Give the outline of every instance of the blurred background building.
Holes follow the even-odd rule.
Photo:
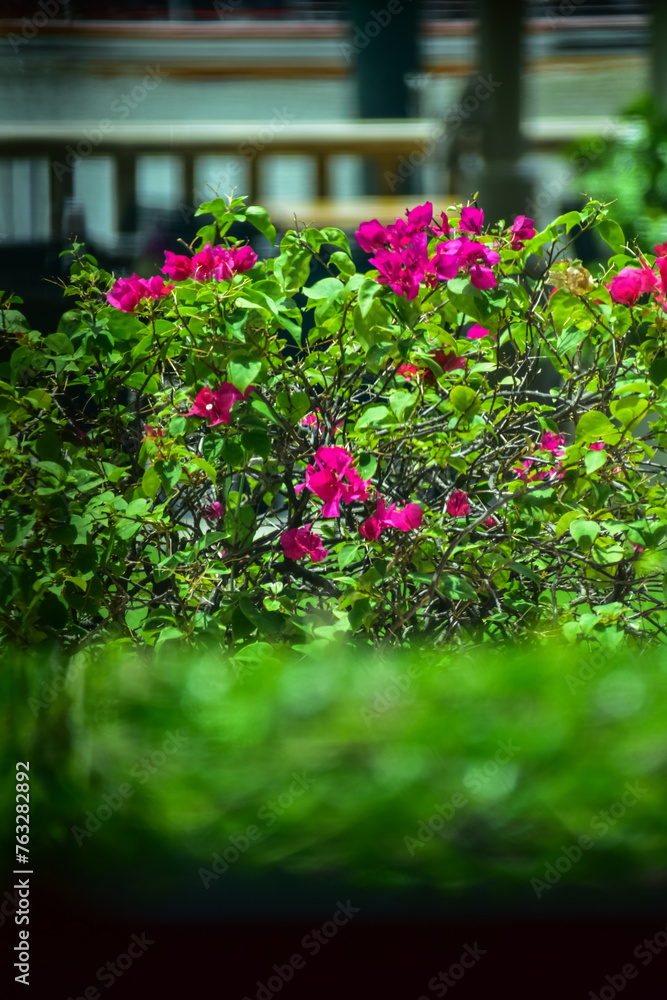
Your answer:
[[[128,0],[112,4],[86,0],[4,0],[0,7],[0,285],[23,294],[32,323],[46,327],[63,308],[58,287],[35,279],[63,273],[58,254],[75,235],[117,273],[161,267],[163,249],[177,250],[179,237],[189,243],[204,220],[193,215],[199,202],[234,191],[267,206],[282,230],[294,224],[339,225],[352,231],[366,217],[390,221],[407,206],[431,198],[438,212],[477,193],[488,220],[525,214],[545,223],[577,194],[578,165],[562,153],[570,141],[595,133],[607,142],[619,127],[619,114],[632,98],[644,92],[667,93],[667,73],[657,41],[667,37],[667,3],[636,0],[283,0]],[[266,256],[272,249],[255,241],[255,248]]]

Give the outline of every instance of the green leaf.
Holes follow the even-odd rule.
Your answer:
[[[157,460],[153,466],[166,492],[170,493],[177,484],[180,478],[182,470],[180,461],[177,459],[171,459],[167,460]]]
[[[15,513],[10,513],[5,520],[3,531],[3,540],[7,548],[11,550],[15,549],[24,541],[31,531],[35,523],[36,518],[32,515]]]
[[[389,405],[399,421],[404,420],[412,410],[418,401],[418,394],[405,390],[397,390],[389,394]]]
[[[584,462],[587,473],[591,474],[593,473],[606,464],[607,458],[606,450],[602,449],[603,450],[589,450],[584,459]]]
[[[620,438],[621,433],[604,414],[598,411],[591,411],[582,415],[578,421],[575,436],[575,441],[580,442],[584,441],[595,442],[602,440],[610,444],[616,444]]]
[[[3,448],[8,438],[11,431],[11,425],[8,418],[5,414],[0,414],[0,449]]]
[[[68,336],[61,332],[45,336],[45,344],[54,354],[61,355],[72,355],[74,352],[74,347]]]
[[[366,427],[372,424],[377,424],[387,422],[393,422],[394,418],[388,407],[380,404],[368,407],[361,415],[356,424],[356,428],[359,429]]]
[[[363,283],[359,288],[357,292],[357,304],[362,317],[366,317],[373,304],[375,298],[383,287],[376,281],[372,279],[365,279]]]
[[[285,294],[290,296],[299,291],[309,278],[312,256],[311,251],[306,247],[300,247],[288,246],[274,261],[274,273],[280,282]]]
[[[343,569],[363,556],[365,550],[363,546],[358,544],[345,544],[339,551],[337,555],[339,567],[341,570]]]
[[[337,246],[344,250],[347,254],[351,256],[351,252],[348,239],[344,231],[338,228],[332,227],[323,227],[320,231],[324,243]]]
[[[659,385],[667,380],[667,357],[663,356],[661,357],[656,357],[651,364],[649,370],[649,377],[654,384]]]
[[[362,452],[359,457],[356,464],[359,473],[362,479],[367,480],[371,478],[375,474],[377,467],[377,459],[371,452]]]
[[[610,246],[615,253],[621,253],[625,245],[625,239],[624,234],[619,224],[613,220],[607,218],[600,221],[598,225],[597,230],[602,239]]]
[[[145,471],[142,477],[142,488],[148,498],[154,499],[160,488],[161,480],[159,475],[153,464],[145,470]]]
[[[566,328],[558,338],[556,348],[558,354],[564,354],[579,347],[580,344],[585,340],[588,335],[588,329],[582,329],[570,326]]]
[[[645,398],[632,394],[612,401],[610,405],[610,409],[612,416],[620,422],[624,427],[635,427],[647,413],[649,409],[649,403]]]
[[[542,581],[532,568],[522,563],[516,562],[510,562],[508,567],[520,575],[538,584],[542,584]]]
[[[252,456],[257,456],[265,460],[268,458],[271,452],[271,439],[266,431],[258,429],[252,429],[243,433],[241,437],[241,442],[243,447],[248,454]]]
[[[40,410],[42,409],[49,410],[52,404],[52,399],[48,392],[39,388],[34,388],[22,397],[22,402],[25,400],[29,401],[35,409]]]
[[[171,436],[178,436],[185,433],[187,428],[187,421],[184,415],[176,415],[170,420],[168,431]]]
[[[227,361],[227,376],[229,380],[241,393],[245,393],[246,391],[260,373],[262,368],[262,363],[261,359],[247,354],[241,355],[234,355]]]
[[[312,286],[303,288],[302,292],[309,299],[329,301],[344,291],[344,285],[336,278],[328,277],[317,282]]]
[[[353,260],[345,251],[336,251],[331,256],[329,260],[329,264],[334,264],[339,269],[341,273],[348,277],[356,274],[356,268]]]
[[[276,237],[276,230],[270,219],[268,212],[262,206],[250,206],[246,208],[245,218],[263,235],[264,235],[272,247],[275,245]]]
[[[460,413],[465,415],[467,419],[471,419],[479,408],[479,403],[477,395],[473,389],[467,386],[456,386],[449,392],[449,400],[454,409]]]
[[[556,524],[556,528],[555,531],[557,539],[567,532],[572,522],[576,519],[582,516],[580,511],[573,510],[575,511],[568,511],[562,515]]]
[[[575,211],[571,211],[558,216],[551,225],[553,226],[564,225],[566,235],[576,225],[581,225],[584,220],[584,217],[582,213]]]
[[[441,577],[439,583],[439,589],[443,595],[453,600],[477,600],[477,594],[470,584],[463,578],[447,574]]]
[[[582,551],[587,551],[591,546],[600,533],[601,529],[596,522],[581,518],[572,521],[569,527],[570,533],[577,543]]]

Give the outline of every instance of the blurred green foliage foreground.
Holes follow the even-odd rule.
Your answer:
[[[655,648],[624,659],[609,653],[533,645],[457,655],[415,649],[382,656],[335,643],[298,654],[257,642],[233,656],[185,654],[166,643],[159,651],[88,650],[67,661],[35,651],[13,655],[6,651],[0,674],[3,758],[30,761],[33,859],[55,853],[83,871],[120,873],[139,858],[143,871],[171,877],[162,859],[177,853],[194,901],[225,891],[225,880],[271,872],[344,878],[350,884],[385,887],[428,886],[453,892],[481,884],[509,888],[534,901],[575,886],[625,884],[646,889],[664,886],[666,853],[667,651]],[[13,796],[11,766],[3,769],[3,799]]]

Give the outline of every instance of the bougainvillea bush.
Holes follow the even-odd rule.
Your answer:
[[[358,274],[344,232],[334,228],[289,230],[266,262],[227,234],[234,221],[250,222],[273,244],[276,233],[264,209],[217,197],[199,210],[213,219],[182,254],[166,253],[161,276],[113,278],[75,243],[71,281],[63,292],[77,300],[53,333],[34,332],[7,296],[2,311],[3,362],[0,371],[0,426],[3,536],[0,551],[0,621],[5,638],[26,644],[55,638],[67,650],[96,641],[159,643],[181,638],[196,646],[343,639],[375,645],[515,641],[524,635],[617,645],[661,639],[666,621],[664,585],[667,520],[660,449],[667,440],[667,255],[636,255],[598,202],[559,218],[540,234],[525,216],[489,227],[475,204],[435,214],[430,202],[409,210],[392,225],[362,222],[355,236],[371,270]],[[605,272],[595,276],[567,256],[572,227],[597,230],[615,252]]]

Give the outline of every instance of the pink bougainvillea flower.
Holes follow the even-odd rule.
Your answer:
[[[534,227],[534,220],[523,215],[520,215],[515,218],[510,230],[511,234],[511,245],[512,249],[517,250],[522,249],[524,245],[524,241],[531,238],[536,235],[536,231]]]
[[[164,280],[160,274],[144,280],[146,290],[149,296],[157,300],[164,298],[174,288],[174,284],[165,285]]]
[[[614,302],[630,306],[634,306],[641,295],[656,290],[658,286],[658,277],[651,269],[642,264],[641,268],[625,267],[612,279],[610,284],[606,285]]]
[[[407,220],[407,226],[414,232],[418,232],[429,226],[433,218],[433,203],[427,202],[423,205],[417,206],[410,210],[406,208],[405,213]]]
[[[380,535],[390,524],[387,518],[387,512],[385,503],[382,497],[378,497],[376,513],[365,520],[360,527],[360,532],[366,539],[374,541],[378,539]]]
[[[660,245],[655,245],[655,253],[656,257],[662,257],[667,256],[667,242]]]
[[[494,516],[490,516],[484,519],[483,524],[491,528],[498,526],[499,522]]]
[[[172,279],[179,280],[185,280],[191,277],[193,272],[192,265],[192,258],[184,255],[179,255],[169,251],[165,251],[165,264],[161,271]]]
[[[162,270],[167,275],[177,280],[182,280],[192,277],[200,281],[212,278],[219,281],[231,279],[234,275],[251,269],[257,261],[257,254],[248,246],[233,247],[213,246],[207,244],[191,258],[165,251],[165,265]]]
[[[438,349],[429,356],[440,366],[444,374],[459,369],[465,369],[467,365],[467,359],[463,357],[458,356],[453,352],[446,352],[442,349]],[[400,365],[397,369],[397,374],[401,374],[405,378],[409,380],[416,378],[423,378],[424,383],[436,383],[436,377],[430,368],[422,368],[410,363]]]
[[[563,447],[565,440],[565,435],[548,431],[543,433],[540,443],[541,450],[550,452],[554,457],[558,457],[564,454],[565,450]]]
[[[402,375],[405,379],[410,380],[424,375],[426,371],[410,363],[401,364],[397,369],[397,374]]]
[[[434,352],[431,356],[434,361],[438,364],[444,373],[448,373],[458,369],[465,369],[467,365],[467,359],[457,355],[453,352],[449,352],[439,349]],[[426,369],[424,373],[424,381],[433,383],[436,381],[436,377],[430,369]]]
[[[206,387],[199,392],[191,409],[184,415],[203,417],[209,419],[211,427],[224,423],[229,424],[231,417],[231,410],[235,402],[246,399],[254,387],[250,386],[243,394],[230,383],[224,381],[216,390]]]
[[[363,481],[353,466],[354,459],[344,448],[336,446],[330,447],[321,446],[315,453],[315,466],[308,464],[306,472],[306,482],[295,487],[297,493],[306,488],[324,501],[322,512],[325,517],[338,517],[340,513],[340,502],[349,503],[358,500],[367,500],[369,495],[368,488],[370,481]]]
[[[407,505],[401,510],[397,509],[395,504],[392,504],[387,513],[387,519],[392,526],[402,531],[408,531],[413,529],[417,529],[422,525],[423,513],[420,505],[416,503],[412,503]]]
[[[407,531],[421,526],[423,514],[419,504],[409,504],[402,510],[397,510],[395,502],[387,510],[384,498],[378,497],[376,513],[364,521],[359,530],[362,535],[369,540],[377,540],[380,535],[386,528],[394,527],[402,531]]]
[[[490,331],[478,324],[474,324],[468,331],[466,335],[467,339],[480,339],[486,336],[491,336]]]
[[[531,482],[544,479],[549,475],[548,470],[544,469],[540,470],[531,470],[535,460],[529,458],[520,463],[519,466],[513,467],[516,472],[519,479],[525,482]]]
[[[440,224],[432,223],[431,230],[435,232],[441,233],[447,236],[450,235],[453,230],[449,222],[447,214],[441,211],[440,216],[441,220]]]
[[[376,218],[369,221],[361,223],[359,230],[354,233],[358,244],[363,251],[367,253],[372,253],[380,249],[384,249],[389,241],[389,234],[384,226],[383,227]]]
[[[500,258],[498,252],[482,244],[463,236],[448,241],[441,245],[443,255],[453,255],[457,261],[457,265],[464,273],[469,272],[472,285],[482,290],[493,287],[498,283],[490,268],[499,262]]]
[[[134,312],[142,299],[150,299],[159,300],[167,295],[174,288],[173,284],[165,286],[163,280],[159,275],[148,279],[143,279],[134,273],[130,278],[122,278],[117,280],[112,288],[106,295],[107,301],[116,308],[125,312]]]
[[[134,274],[129,278],[122,278],[117,280],[112,288],[106,295],[107,300],[111,305],[120,310],[126,312],[131,312],[135,310],[141,300],[145,295],[145,288],[144,281],[138,275]]]
[[[473,205],[462,209],[459,226],[459,230],[471,232],[480,236],[484,219],[484,214],[482,209],[475,208]]]
[[[594,450],[603,450],[605,447],[605,442],[599,441],[600,442],[591,443],[589,447],[589,449]]]
[[[214,501],[209,505],[205,505],[201,510],[201,514],[206,518],[211,520],[224,518],[224,509],[223,504],[219,501]]]
[[[469,271],[471,284],[475,287],[481,290],[486,290],[496,286],[497,281],[491,269],[479,264],[475,264],[471,266]]]
[[[403,254],[382,250],[377,251],[375,257],[370,259],[370,263],[374,265],[380,272],[377,281],[381,284],[388,285],[400,296],[404,296],[409,302],[417,296],[424,269],[418,263],[413,253],[408,253],[409,248]]]
[[[249,270],[253,268],[257,262],[257,255],[250,246],[246,245],[231,247],[230,251],[233,269],[236,273],[241,273]]]
[[[286,557],[295,561],[308,557],[315,562],[321,562],[328,554],[329,550],[322,547],[321,537],[316,533],[310,531],[310,522],[303,527],[288,529],[282,534],[280,539]]]
[[[318,415],[319,411],[317,410],[308,414],[307,414],[302,418],[300,422],[301,426],[319,425],[319,419]]]
[[[450,496],[447,502],[446,507],[447,513],[454,517],[462,516],[470,512],[470,507],[467,499],[468,495],[465,491],[455,490]]]
[[[497,281],[491,269],[479,264],[475,264],[470,267],[469,272],[470,281],[473,286],[481,290],[487,290],[496,286]]]

